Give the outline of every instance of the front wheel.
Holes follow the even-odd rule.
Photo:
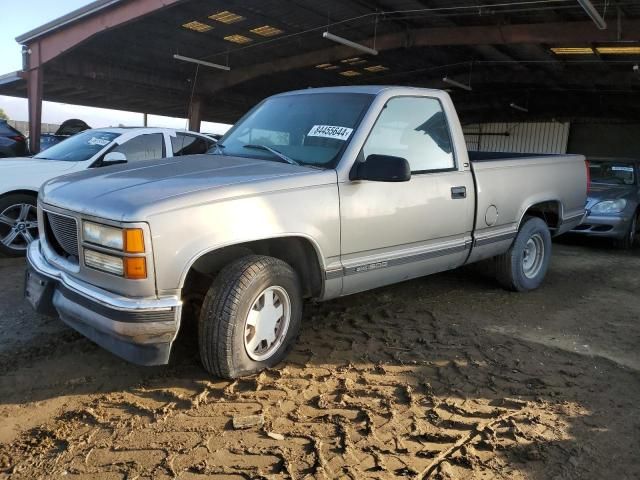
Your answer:
[[[29,243],[38,237],[38,229],[36,199],[35,195],[31,195],[20,193],[10,194],[0,198],[0,254],[13,257],[21,256],[25,255]]]
[[[497,279],[504,288],[514,291],[523,292],[535,289],[542,283],[548,269],[551,255],[551,236],[547,224],[538,217],[530,217],[523,223],[510,249],[505,253],[495,258]]]
[[[205,297],[199,318],[199,349],[202,362],[206,370],[217,376],[231,379],[255,373],[275,365],[281,361],[292,347],[300,328],[302,313],[302,296],[298,274],[286,263],[273,257],[252,255],[239,259],[223,268],[217,276]]]
[[[615,247],[623,250],[627,250],[632,248],[635,242],[637,233],[638,225],[638,213],[632,219],[629,225],[627,232],[623,238],[614,240],[614,245]]]

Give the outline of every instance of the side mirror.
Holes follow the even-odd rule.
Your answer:
[[[383,182],[405,182],[410,180],[411,176],[411,171],[410,166],[407,160],[401,157],[373,154],[368,156],[364,162],[356,164],[351,176],[351,180],[365,180]]]
[[[106,166],[124,163],[128,162],[127,161],[126,155],[120,152],[108,152],[104,157],[101,164],[102,166]]]

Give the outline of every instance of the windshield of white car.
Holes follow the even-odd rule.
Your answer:
[[[218,143],[212,153],[233,156],[256,158],[274,161],[274,151],[300,165],[327,168],[334,168],[341,155],[374,97],[373,95],[354,93],[304,93],[269,98],[257,106],[241,119]],[[260,145],[259,149],[246,146]]]
[[[589,164],[591,182],[596,183],[612,185],[631,185],[635,184],[634,165],[631,163],[626,163],[610,161],[590,161]]]
[[[118,137],[120,133],[104,131],[93,131],[89,130],[77,134],[49,148],[34,156],[35,159],[66,161],[73,162],[85,161],[89,159]]]

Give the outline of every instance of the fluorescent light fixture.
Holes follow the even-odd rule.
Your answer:
[[[361,73],[357,71],[353,70],[348,70],[344,71],[340,72],[339,71],[340,75],[347,77],[353,77],[361,75]]]
[[[640,55],[640,46],[610,46],[608,47],[597,47],[596,49],[599,54],[612,55],[610,54],[619,55]]]
[[[283,30],[269,25],[265,25],[260,27],[249,30],[258,35],[265,37],[270,37],[278,35],[283,33]]]
[[[382,65],[375,65],[373,66],[365,67],[364,69],[369,72],[375,73],[376,72],[380,72],[384,71],[389,70],[389,68]]]
[[[592,55],[595,53],[591,47],[552,47],[550,50],[557,55]]]
[[[315,68],[321,69],[325,69],[333,65],[330,63],[324,63],[322,64],[317,64]]]
[[[356,43],[342,37],[332,34],[329,32],[323,32],[323,38],[330,40],[343,45],[348,46],[357,50],[373,55],[378,55],[378,51],[374,49],[368,47],[361,44]]]
[[[587,14],[594,22],[598,29],[603,30],[607,28],[607,23],[597,10],[590,0],[577,0],[580,5],[584,9]]]
[[[209,18],[218,21],[222,23],[229,24],[235,23],[239,21],[245,20],[245,17],[234,13],[229,11],[222,11],[215,14],[210,15]]]
[[[235,34],[233,35],[226,36],[225,35],[224,40],[234,43],[241,44],[247,44],[252,42],[253,40],[250,38],[243,35]]]
[[[230,67],[201,60],[196,59],[189,57],[181,56],[183,55],[174,54],[173,57],[174,59],[206,66],[222,70],[229,71],[231,70]]]
[[[514,109],[519,111],[527,113],[529,112],[528,108],[523,107],[513,102],[511,102],[509,106]]]
[[[442,80],[444,82],[457,87],[468,91],[472,91],[472,87],[468,85],[462,83],[449,78],[445,76]]]
[[[368,61],[359,57],[352,57],[354,58],[350,58],[342,60],[341,59],[341,63],[346,63],[350,65],[356,65],[366,63]]]
[[[199,32],[205,32],[210,30],[214,28],[213,27],[207,24],[197,21],[192,21],[182,25],[184,28]]]

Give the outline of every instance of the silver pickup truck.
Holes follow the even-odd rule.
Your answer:
[[[450,97],[445,92],[418,88],[365,86],[302,90],[269,97],[249,112],[222,138],[215,153],[150,162],[143,161],[60,177],[45,184],[40,191],[38,210],[40,238],[29,246],[25,295],[37,311],[59,315],[62,320],[98,344],[129,361],[145,365],[166,364],[182,322],[197,318],[200,355],[206,369],[216,375],[233,379],[274,365],[284,358],[299,332],[304,299],[327,300],[492,258],[499,284],[516,292],[538,288],[546,273],[551,255],[551,236],[571,230],[583,219],[588,177],[583,156],[467,153],[461,126]]]

